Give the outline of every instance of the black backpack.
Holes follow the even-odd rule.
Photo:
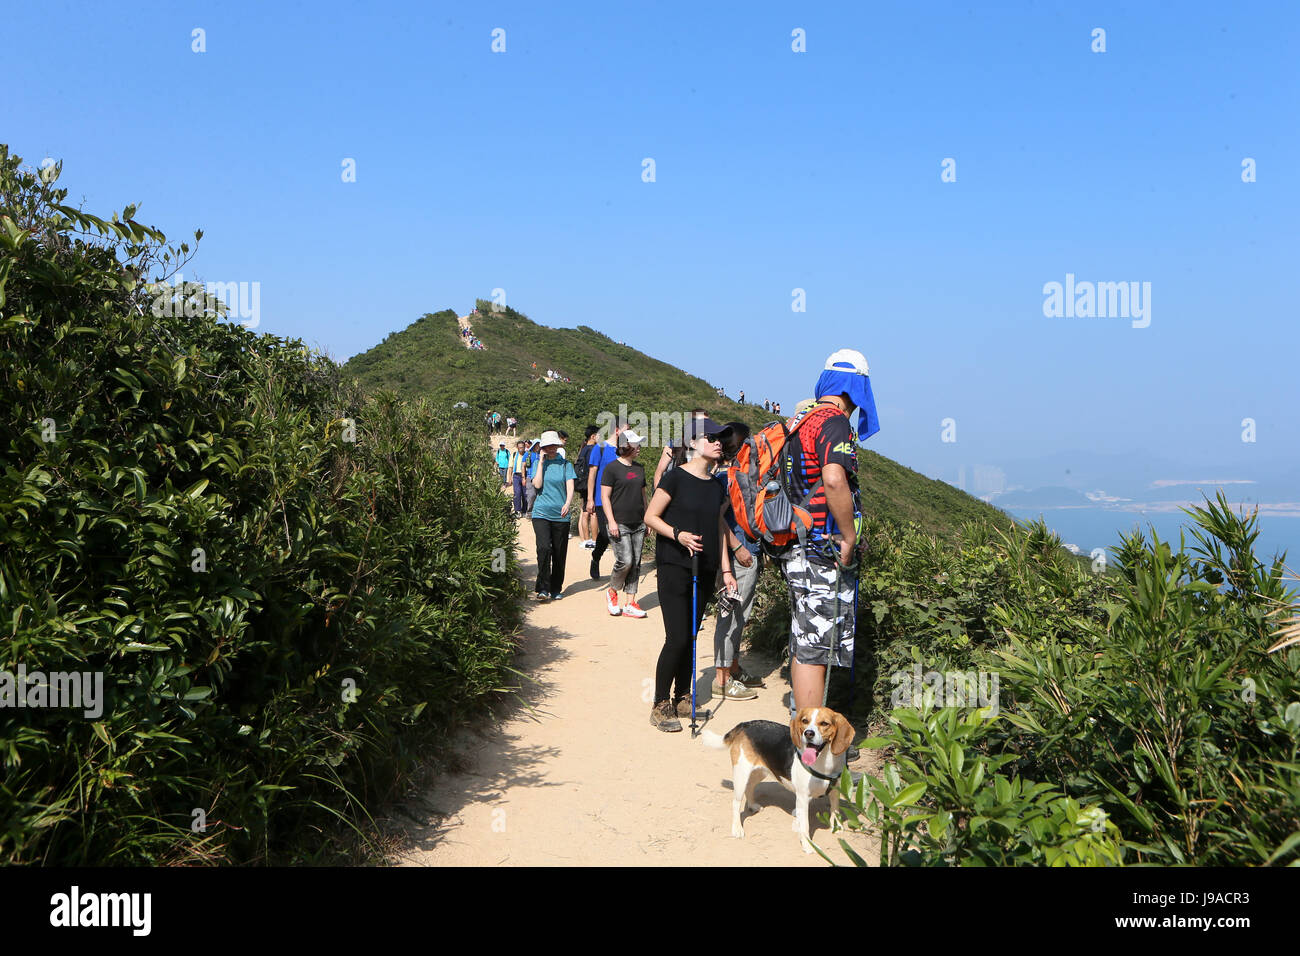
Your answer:
[[[597,445],[584,445],[579,454],[576,464],[575,493],[582,493],[586,491],[588,482],[588,474],[590,466],[589,461],[591,450],[597,447]]]

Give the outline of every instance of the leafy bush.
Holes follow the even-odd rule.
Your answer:
[[[0,403],[6,411],[0,424],[0,613],[11,631],[0,650],[0,670],[103,672],[106,698],[98,720],[64,710],[0,709],[0,860],[70,864],[188,861],[266,862],[332,858],[340,820],[360,829],[373,805],[413,767],[415,751],[459,716],[494,699],[509,671],[520,590],[513,573],[513,528],[478,440],[459,419],[382,394],[367,398],[344,384],[335,364],[292,341],[257,334],[222,320],[222,309],[193,285],[179,291],[191,304],[188,317],[155,316],[147,274],[169,272],[189,249],[134,221],[132,206],[109,222],[66,206],[55,168],[34,176],[0,146]],[[192,831],[196,808],[206,814],[206,831]]]
[[[1266,564],[1255,557],[1256,517],[1233,514],[1222,494],[1194,511],[1192,551],[1135,535],[1122,538],[1117,573],[1082,581],[1068,564],[1043,559],[1049,541],[1037,528],[1004,541],[1007,577],[986,613],[965,619],[968,647],[948,624],[963,600],[928,618],[916,596],[906,610],[916,635],[897,634],[882,650],[884,660],[911,658],[941,671],[954,660],[999,675],[1001,714],[932,707],[925,699],[889,712],[887,732],[866,744],[887,749],[893,763],[856,796],[848,826],[877,825],[883,838],[882,862],[907,864],[1275,864],[1300,862],[1300,648],[1273,640],[1278,615],[1293,613],[1295,593],[1284,586],[1282,556]],[[979,545],[966,554],[918,553],[909,573],[920,583],[942,574],[962,594],[963,568],[983,561]],[[895,554],[908,553],[905,535]]]

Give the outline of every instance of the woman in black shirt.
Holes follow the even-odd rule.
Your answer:
[[[721,546],[728,532],[723,517],[727,498],[721,484],[710,473],[721,457],[721,440],[727,433],[713,420],[704,418],[689,422],[687,438],[695,457],[663,475],[645,514],[645,524],[656,532],[656,563],[660,603],[665,629],[665,642],[658,659],[651,723],[662,731],[677,732],[682,729],[677,717],[691,714],[692,643],[719,567],[729,590],[736,587],[729,550]],[[694,584],[692,577],[692,554],[698,562]],[[697,588],[700,581],[707,582],[702,595]],[[696,614],[692,621],[692,600]]]

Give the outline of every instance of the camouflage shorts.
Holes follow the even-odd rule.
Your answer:
[[[792,620],[790,646],[791,655],[804,664],[826,665],[833,638],[836,648],[833,666],[849,667],[853,659],[857,568],[839,570],[838,634],[835,633],[836,615],[836,585],[837,571],[835,565],[809,561],[801,548],[795,545],[782,563],[785,576],[790,589]]]

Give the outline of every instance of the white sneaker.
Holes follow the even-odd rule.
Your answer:
[[[586,539],[582,541],[581,547],[588,549],[594,549],[594,540],[590,539]]]
[[[617,601],[618,592],[612,589],[606,589],[606,595],[607,609],[612,616],[618,616],[622,613]]]

